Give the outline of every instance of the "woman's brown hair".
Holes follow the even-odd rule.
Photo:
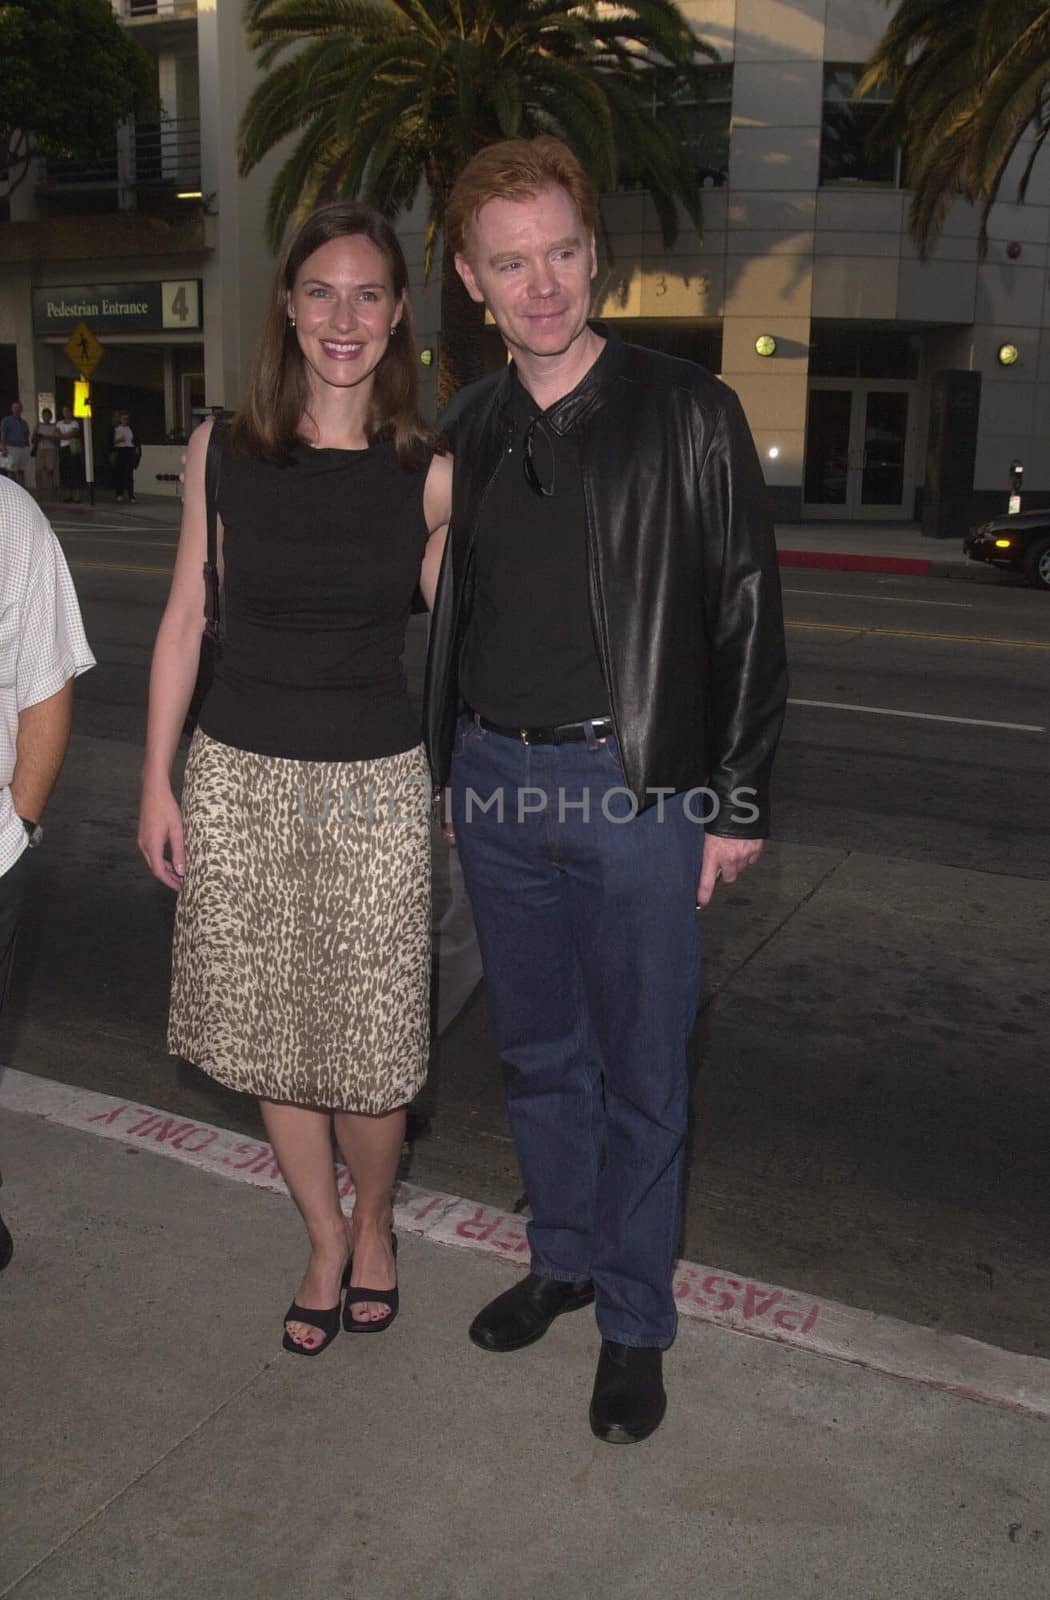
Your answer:
[[[403,314],[376,371],[366,428],[370,441],[386,433],[394,440],[402,466],[417,467],[438,444],[437,434],[423,421],[418,409],[419,375],[406,263],[399,240],[387,219],[374,209],[354,201],[339,201],[316,209],[306,217],[284,248],[275,274],[271,298],[253,360],[248,390],[232,422],[232,445],[248,454],[286,466],[300,437],[300,423],[310,400],[306,364],[287,310],[288,297],[306,260],[320,247],[337,238],[359,236],[368,239],[379,251],[389,267],[395,301],[403,302]]]

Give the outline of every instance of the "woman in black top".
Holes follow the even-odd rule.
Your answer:
[[[178,891],[168,1046],[226,1084],[258,1095],[270,1140],[310,1237],[311,1259],[285,1323],[284,1347],[311,1356],[326,1348],[341,1324],[348,1331],[382,1331],[398,1307],[391,1196],[404,1134],[405,1106],[422,1084],[427,1061],[430,927],[429,778],[401,667],[405,628],[417,583],[431,600],[450,509],[451,463],[416,413],[418,371],[403,254],[386,219],[357,203],[337,203],[308,216],[283,255],[249,390],[223,444],[220,490],[225,638],[187,761],[181,814],[169,775],[197,671],[204,612],[204,465],[212,422],[198,428],[188,449],[184,517],[172,588],[154,651],[139,843],[156,877]],[[356,1193],[351,1224],[344,1223],[331,1142],[332,1123]]]

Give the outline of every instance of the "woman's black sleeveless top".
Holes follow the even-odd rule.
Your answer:
[[[297,446],[289,466],[279,467],[224,448],[218,506],[222,522],[224,638],[213,682],[198,719],[203,732],[222,743],[263,755],[317,761],[362,761],[404,752],[419,743],[420,727],[409,702],[402,663],[405,633],[427,536],[422,499],[429,457],[413,470],[402,468],[391,440],[381,438],[367,449],[354,451]]]

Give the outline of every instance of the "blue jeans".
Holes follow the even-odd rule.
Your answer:
[[[615,739],[535,746],[482,729],[472,717],[462,717],[451,774],[453,822],[477,927],[496,1047],[512,1069],[507,1107],[533,1219],[528,1228],[533,1271],[549,1278],[595,1283],[597,1322],[603,1337],[632,1346],[669,1347],[677,1330],[671,1278],[679,1238],[688,1092],[686,1051],[700,996],[700,929],[695,904],[704,833],[677,796],[632,818]]]

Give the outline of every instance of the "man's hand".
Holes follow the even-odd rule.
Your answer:
[[[705,837],[702,861],[702,869],[697,891],[697,908],[705,907],[710,903],[718,878],[727,883],[733,883],[743,870],[757,861],[762,853],[765,841],[761,839],[740,839],[724,837],[708,833]]]

